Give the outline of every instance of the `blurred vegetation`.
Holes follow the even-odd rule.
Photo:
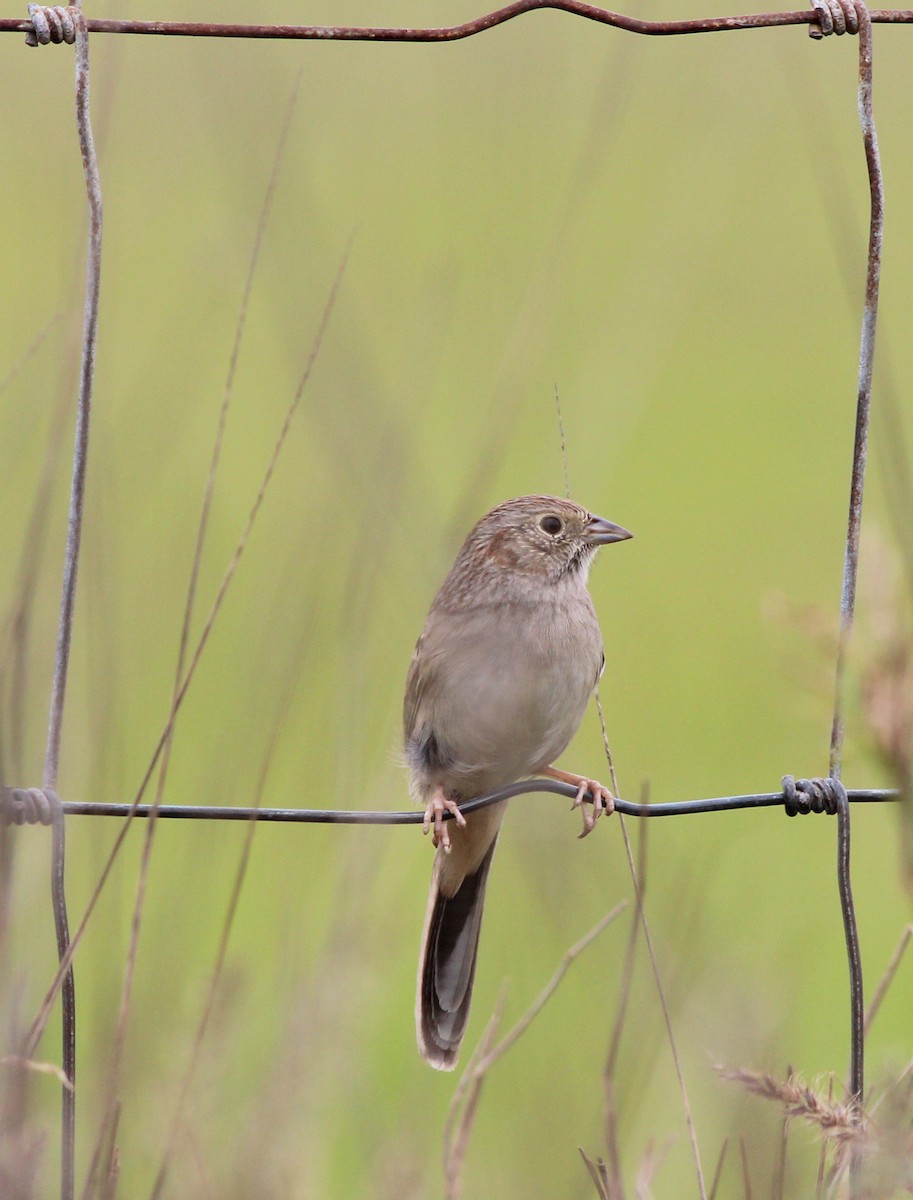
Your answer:
[[[553,392],[560,391],[572,496],[635,532],[636,541],[601,554],[591,581],[608,648],[602,698],[623,795],[659,800],[777,789],[781,775],[825,773],[864,269],[867,193],[855,105],[856,41],[810,42],[801,28],[650,40],[545,11],[446,47],[93,36],[92,104],[105,204],[104,263],[86,526],[59,790],[66,799],[132,800],[167,718],[193,546],[248,264],[286,106],[300,70],[301,87],[253,288],[199,583],[197,634],[240,534],[350,241],[338,302],[274,479],[177,724],[165,802],[400,809],[409,801],[397,756],[403,676],[427,606],[470,523],[501,498],[565,487]],[[457,1079],[429,1071],[413,1048],[412,987],[431,856],[415,828],[258,827],[212,1015],[171,1149],[165,1196],[440,1197],[441,1128]],[[647,906],[708,1178],[729,1137],[718,1196],[744,1196],[739,1138],[756,1195],[767,1195],[778,1168],[779,1110],[712,1072],[715,1063],[820,1081],[847,1068],[848,1003],[832,822],[764,811],[651,823]],[[2,39],[0,73],[4,306],[0,376],[13,368],[49,321],[52,329],[0,392],[6,504],[0,535],[3,615],[15,600],[23,555],[37,573],[28,593],[27,674],[2,711],[2,760],[10,783],[39,783],[57,616],[82,300],[85,204],[72,112],[72,51]],[[162,822],[156,831],[119,1092],[120,1196],[148,1196],[164,1157],[247,833],[243,826]],[[604,1157],[602,1080],[632,907],[575,963],[547,1008],[487,1079],[463,1173],[465,1197],[594,1196],[578,1147]],[[540,795],[514,802],[492,877],[469,1045],[508,979],[505,1029],[530,1006],[569,945],[633,890],[616,821],[582,843],[563,803]],[[875,101],[889,200],[881,315],[855,681],[867,671],[866,597],[880,596],[892,539],[885,463],[909,433],[910,283],[909,28],[875,27]],[[648,959],[640,947],[617,1075],[618,1138],[629,1195],[645,1161],[657,1196],[696,1194],[682,1108]],[[86,1172],[105,1105],[144,828],[132,829],[76,958],[79,1011],[78,1172]],[[0,1008],[5,1035],[31,1019],[55,967],[45,831],[16,832]],[[873,990],[910,915],[895,811],[875,806],[854,812],[853,871],[867,986]],[[359,24],[454,23],[481,10],[439,2],[209,4],[96,2],[91,15]],[[909,1059],[912,963],[903,964],[867,1044],[869,1080],[880,1087]],[[68,823],[68,897],[76,924],[117,833],[114,820],[75,818]],[[56,1192],[59,1083],[35,1073],[26,1098],[37,1197]],[[850,787],[890,784],[895,771],[853,701],[844,776]],[[811,1195],[819,1157],[814,1135],[796,1127],[790,1138],[784,1195]],[[591,712],[564,763],[598,775],[604,767],[598,722]],[[39,537],[29,522],[47,468],[53,481]],[[39,1057],[59,1062],[59,1031],[52,1021]]]

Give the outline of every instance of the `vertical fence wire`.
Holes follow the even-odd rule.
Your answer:
[[[870,191],[870,220],[866,282],[860,346],[855,432],[840,610],[840,625],[836,666],[834,710],[830,744],[829,775],[837,780],[841,776],[844,735],[844,679],[847,650],[854,617],[861,523],[871,402],[872,381],[884,226],[884,188],[872,102],[873,76],[872,23],[864,4],[858,2],[859,36],[859,79],[858,102]]]
[[[873,45],[871,20],[863,0],[857,0],[855,6],[859,27],[859,72],[858,105],[870,192],[870,216],[866,280],[860,346],[855,430],[840,611],[840,624],[835,672],[834,711],[830,744],[829,773],[833,780],[840,781],[845,727],[844,702],[846,657],[854,618],[862,510],[869,426],[884,222],[884,186],[873,109]],[[851,1024],[851,1057],[848,1088],[853,1102],[861,1110],[864,1093],[864,1002],[859,944],[849,873],[850,839],[850,814],[845,792],[841,785],[838,791],[838,870],[850,980]]]
[[[74,442],[74,452],[61,599],[44,768],[44,788],[52,793],[57,787],[62,727],[71,645],[83,520],[92,394],[96,351],[102,234],[102,207],[100,183],[89,114],[89,64],[88,35],[81,11],[72,12],[76,33],[76,121],[88,199],[89,232],[83,324],[83,339]],[[76,1005],[73,966],[68,967],[61,991],[62,1015],[62,1064],[67,1083],[62,1089],[61,1152],[61,1200],[72,1200],[75,1184],[76,1046]],[[62,960],[69,950],[70,935],[65,894],[65,831],[62,811],[58,808],[53,825],[52,848],[52,898],[58,954]]]

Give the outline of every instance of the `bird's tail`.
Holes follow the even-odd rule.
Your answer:
[[[455,1066],[468,1017],[473,985],[486,882],[497,839],[496,835],[478,868],[464,879],[453,896],[445,896],[439,886],[441,858],[436,857],[429,898],[420,957],[416,1006],[416,1025],[419,1050],[430,1065],[440,1070],[452,1070]]]

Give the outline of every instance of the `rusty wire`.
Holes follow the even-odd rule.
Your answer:
[[[77,130],[87,191],[89,214],[89,232],[83,322],[83,337],[74,442],[74,452],[61,599],[44,768],[44,790],[52,794],[56,788],[82,534],[91,409],[96,349],[101,260],[102,206],[99,175],[90,121],[88,35],[81,11],[73,5],[60,25],[61,40],[76,41],[75,98]],[[75,1184],[76,1021],[75,979],[73,969],[69,966],[62,982],[62,1067],[68,1086],[62,1087],[61,1144],[61,1200],[72,1200]],[[60,808],[54,808],[51,875],[52,901],[58,954],[61,961],[68,955],[70,939],[65,889],[65,826]],[[40,39],[37,25],[32,32]]]
[[[575,0],[515,0],[515,2],[456,25],[440,27],[374,27],[267,24],[231,24],[211,22],[148,21],[86,18],[86,29],[92,33],[257,39],[437,43],[457,41],[485,32],[529,12],[544,10],[556,10],[629,32],[651,36],[677,35],[808,24],[813,37],[820,36],[817,10],[802,10],[668,21],[643,20]],[[873,23],[913,23],[913,10],[873,10],[868,13]],[[0,32],[32,33],[32,21],[16,18],[0,18]]]
[[[840,781],[844,735],[843,688],[846,657],[854,619],[860,537],[869,426],[884,224],[884,187],[873,108],[873,46],[871,18],[864,0],[839,0],[859,37],[858,106],[870,192],[870,214],[867,264],[860,346],[855,427],[840,609],[840,627],[835,666],[835,688],[829,759],[829,776],[840,796],[837,812],[838,830],[838,877],[850,976],[851,1040],[849,1087],[851,1101],[857,1114],[861,1111],[864,1093],[864,1007],[862,971],[850,876],[850,815],[845,792]],[[850,1191],[855,1194],[858,1183],[854,1168]]]
[[[850,812],[845,789],[840,781],[844,735],[844,682],[845,664],[854,617],[875,346],[884,225],[884,187],[873,108],[873,52],[872,19],[864,0],[830,0],[831,6],[842,10],[851,32],[859,32],[858,107],[870,193],[870,213],[867,264],[860,344],[855,427],[840,607],[840,623],[835,668],[834,699],[829,758],[829,781],[837,801],[838,845],[837,871],[850,981],[850,1054],[849,1087],[850,1102],[856,1121],[861,1119],[864,1096],[864,1001],[861,956],[850,875]],[[859,1153],[853,1151],[850,1164],[850,1195],[853,1200],[860,1194]],[[817,4],[826,4],[829,0],[816,0]],[[826,29],[819,21],[819,33]]]

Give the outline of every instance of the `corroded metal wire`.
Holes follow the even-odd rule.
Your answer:
[[[545,9],[562,11],[574,16],[634,33],[651,36],[676,35],[795,25],[818,26],[820,14],[817,9],[666,21],[642,20],[577,0],[515,0],[515,2],[456,25],[443,27],[379,27],[235,24],[212,22],[145,21],[90,18],[86,20],[86,28],[91,33],[285,40],[436,43],[457,41],[485,32],[527,13]],[[870,20],[877,23],[913,23],[913,10],[879,10],[870,11]],[[34,33],[31,22],[15,18],[0,18],[0,32]]]
[[[74,455],[59,620],[45,754],[44,789],[50,796],[56,788],[81,543],[97,333],[101,257],[102,209],[100,182],[90,121],[88,35],[84,18],[78,6],[43,6],[29,5],[31,34],[27,44],[75,43],[76,123],[88,197],[89,231],[84,308],[82,355],[77,406]],[[62,1066],[68,1084],[62,1088],[61,1157],[61,1199],[72,1200],[75,1188],[76,1019],[75,980],[71,965],[65,974],[61,990],[62,1018]],[[61,961],[69,954],[70,938],[65,889],[65,826],[58,806],[54,810],[51,875],[52,898],[58,954]]]
[[[45,6],[37,4],[28,4],[31,28],[26,35],[26,45],[32,47],[42,45],[67,43],[71,45],[75,43],[77,23],[76,14],[78,10],[61,5],[53,6]]]
[[[872,33],[871,22],[862,0],[858,0],[859,28],[859,75],[858,104],[870,191],[870,221],[865,294],[860,344],[856,415],[840,613],[840,629],[835,676],[834,714],[831,733],[829,775],[840,778],[844,730],[843,705],[843,680],[847,650],[854,617],[862,509],[865,478],[884,223],[884,186],[872,102]]]
[[[836,4],[847,11],[847,27],[859,34],[858,105],[870,192],[870,217],[865,290],[860,345],[855,426],[840,611],[840,626],[835,669],[835,686],[829,760],[829,777],[838,801],[838,876],[850,975],[851,1034],[850,1097],[857,1113],[861,1113],[864,1095],[864,1004],[862,971],[850,876],[850,815],[845,792],[840,781],[844,735],[844,671],[854,616],[869,425],[884,224],[884,187],[873,108],[873,52],[872,19],[864,0],[828,0],[832,7]],[[858,1155],[851,1163],[850,1190],[854,1198],[858,1192]]]

